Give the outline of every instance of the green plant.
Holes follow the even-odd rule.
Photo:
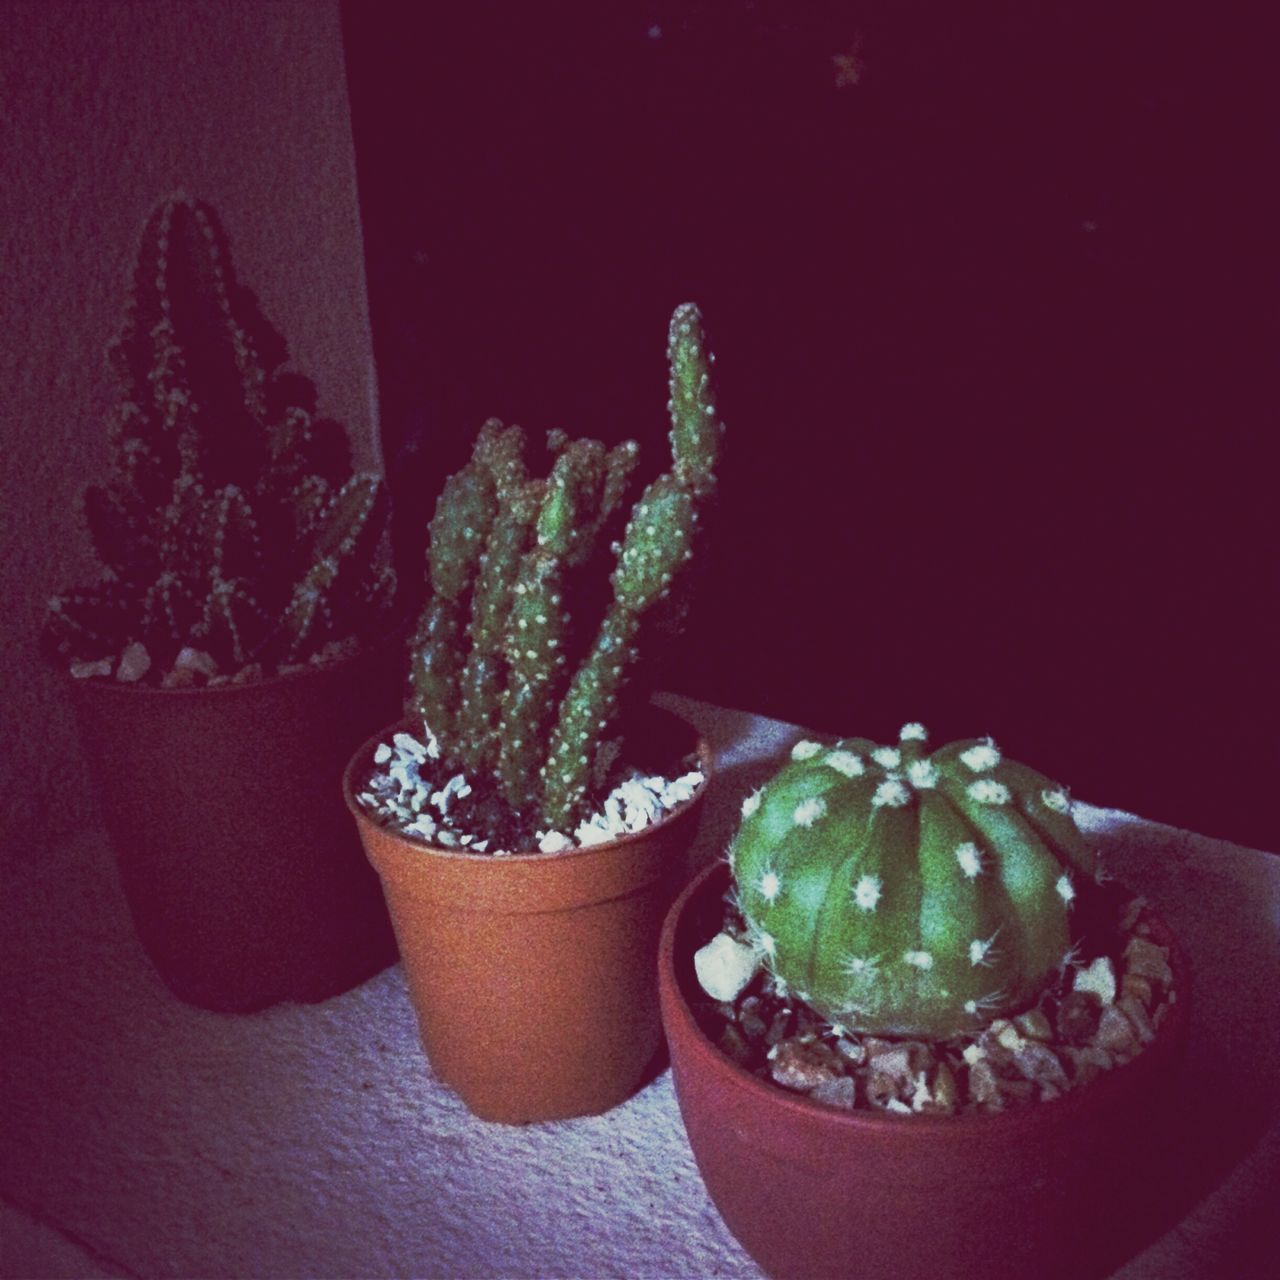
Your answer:
[[[926,756],[924,729],[915,723],[904,727],[897,747],[848,738],[829,746],[802,740],[789,761],[764,787],[747,798],[730,854],[739,904],[767,966],[799,997],[833,1023],[864,1031],[946,1038],[1030,1001],[1063,962],[1070,945],[1069,914],[1082,880],[1096,876],[1095,856],[1077,829],[1065,789],[1025,766],[1003,758],[991,740],[956,741]]]
[[[512,824],[525,841],[537,830],[568,830],[580,819],[618,754],[619,698],[640,650],[642,621],[656,639],[679,628],[698,516],[712,491],[721,430],[710,387],[708,354],[697,307],[685,303],[672,316],[669,337],[672,466],[647,486],[621,529],[624,496],[639,453],[633,441],[607,451],[600,442],[552,432],[547,442],[554,461],[547,478],[530,478],[522,429],[492,420],[482,427],[469,464],[447,481],[430,526],[429,566],[432,590],[412,650],[413,707],[436,737],[444,760],[474,782],[485,780],[496,805],[473,819],[479,825]],[[602,563],[611,549],[617,556],[611,576]]]
[[[314,417],[315,390],[304,378],[281,371],[288,354],[283,340],[262,317],[251,294],[236,283],[224,232],[209,205],[179,195],[160,204],[144,227],[123,333],[107,354],[121,387],[110,429],[116,469],[107,484],[86,490],[85,507],[90,533],[103,569],[100,583],[52,599],[43,638],[48,653],[83,661],[117,656],[131,644],[144,644],[154,670],[164,671],[187,645],[208,654],[223,673],[304,661],[326,644],[382,628],[395,585],[386,542],[388,496],[378,476],[351,471],[348,442],[340,425]]]

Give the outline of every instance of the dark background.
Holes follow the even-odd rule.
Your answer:
[[[1277,524],[1273,495],[1276,111],[1264,33],[1248,12],[1218,6],[723,2],[385,6],[347,5],[344,22],[384,433],[403,573],[417,583],[433,499],[486,417],[640,443],[646,477],[665,463],[666,322],[675,304],[696,299],[706,316],[727,432],[719,512],[687,638],[664,681],[668,688],[840,732],[892,739],[903,720],[923,719],[936,740],[984,733],[1092,801],[1275,849]],[[837,85],[840,53],[857,59],[857,83]]]

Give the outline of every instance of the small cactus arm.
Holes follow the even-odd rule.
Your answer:
[[[671,320],[668,339],[669,379],[669,409],[672,424],[670,434],[675,477],[682,487],[698,496],[707,494],[714,486],[714,468],[718,457],[723,428],[718,416],[711,387],[710,368],[716,358],[707,348],[701,314],[695,303],[685,303],[676,309]]]
[[[672,468],[650,484],[636,505],[623,537],[612,579],[613,597],[590,652],[576,672],[559,708],[542,776],[544,823],[560,831],[571,827],[580,814],[598,772],[599,753],[605,749],[619,712],[619,696],[637,654],[634,642],[642,615],[667,597],[690,558],[700,505],[714,489],[714,469],[723,429],[716,412],[709,374],[710,360],[698,307],[686,303],[674,311],[669,332],[670,396]]]
[[[510,427],[496,438],[487,460],[494,483],[497,509],[478,567],[472,598],[469,631],[470,647],[461,670],[457,742],[458,762],[472,777],[494,771],[499,750],[498,716],[500,701],[505,684],[505,635],[522,561],[533,535],[532,531],[543,483],[529,480],[523,457],[524,435],[519,427]]]
[[[790,763],[743,803],[741,824],[729,850],[739,900],[753,938],[775,975],[831,1023],[868,1032],[947,1038],[1032,1001],[1069,951],[1071,909],[1080,880],[1096,876],[1096,858],[1075,824],[1066,790],[1028,767],[1004,759],[990,740],[958,741],[927,756],[922,726],[906,725],[897,746],[880,746],[863,739],[797,743]]]
[[[344,635],[356,622],[352,603],[358,599],[369,600],[370,578],[378,579],[373,547],[386,525],[388,497],[378,475],[357,472],[332,497],[315,524],[315,539],[309,554],[310,567],[296,584],[278,623],[272,645],[272,659],[296,663],[319,637]]]
[[[458,757],[458,718],[461,702],[461,674],[466,651],[464,641],[471,605],[470,596],[497,508],[493,478],[484,458],[499,424],[486,422],[467,465],[448,479],[438,498],[431,524],[428,557],[432,592],[412,644],[412,708],[432,730],[447,758]]]
[[[571,441],[556,432],[548,444],[558,454],[544,489],[534,531],[534,544],[523,556],[508,617],[504,649],[508,668],[508,683],[502,695],[498,775],[503,794],[513,809],[526,812],[536,800],[548,726],[553,716],[567,662],[564,649],[571,622],[565,600],[566,574],[589,560],[603,518],[601,514],[608,468],[605,448],[596,440]]]

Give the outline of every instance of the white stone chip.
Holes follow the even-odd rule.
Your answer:
[[[217,673],[218,665],[215,659],[207,652],[190,646],[184,646],[179,652],[174,661],[173,670],[178,671],[188,671],[210,677]]]
[[[928,737],[928,732],[924,725],[917,722],[910,722],[902,726],[899,735],[900,741],[926,741]]]
[[[109,658],[104,658],[94,661],[73,661],[70,665],[69,670],[72,677],[78,679],[85,679],[95,677],[110,677],[113,669],[113,660]]]
[[[420,763],[425,761],[429,757],[425,745],[412,735],[406,732],[399,732],[394,735],[393,740],[394,745],[400,752],[409,756]]]
[[[408,834],[415,835],[427,840],[431,840],[437,835],[437,825],[434,819],[428,815],[422,814],[406,825],[404,829]]]
[[[813,758],[821,752],[823,746],[819,743],[811,740],[801,740],[794,745],[791,752],[791,758],[795,761],[805,761]]]
[[[871,752],[871,759],[885,769],[897,768],[901,762],[901,753],[896,747],[880,746]]]
[[[1009,1051],[1015,1053],[1021,1052],[1026,1046],[1026,1041],[1016,1027],[1006,1019],[998,1019],[991,1024],[990,1030],[994,1033],[997,1043]]]
[[[115,673],[117,681],[129,683],[137,682],[145,675],[152,665],[151,658],[145,646],[140,642],[135,641],[127,646],[122,654]]]
[[[760,958],[755,948],[734,938],[726,932],[722,932],[695,953],[694,964],[698,980],[704,991],[713,999],[730,1003],[744,990],[759,970]]]
[[[1107,956],[1099,956],[1087,967],[1076,971],[1073,982],[1073,990],[1090,992],[1098,996],[1104,1005],[1111,1005],[1115,1000],[1117,987],[1114,966]]]
[[[376,748],[373,759],[376,764],[383,764],[390,760],[393,754],[392,749],[387,743],[382,743]]]
[[[540,852],[547,853],[557,853],[573,847],[573,840],[567,835],[561,832],[553,830],[540,835],[538,839],[538,847]]]

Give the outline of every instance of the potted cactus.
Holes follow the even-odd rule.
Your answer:
[[[698,309],[685,304],[672,317],[669,345],[672,464],[645,488],[629,512],[625,499],[639,451],[631,441],[614,448],[552,432],[550,475],[531,477],[521,429],[490,421],[480,432],[471,461],[442,490],[429,532],[431,591],[413,647],[410,719],[372,738],[350,761],[345,792],[370,858],[383,880],[427,1054],[437,1074],[482,1118],[519,1122],[595,1113],[617,1104],[640,1082],[661,1041],[653,969],[661,920],[684,867],[711,764],[707,746],[681,721],[646,707],[654,671],[635,662],[676,631],[683,615],[700,516],[712,492],[721,432],[709,381],[709,362]]]
[[[893,746],[852,738],[829,744],[803,739],[767,785],[747,796],[727,861],[706,868],[671,909],[659,955],[662,1009],[680,1107],[701,1172],[726,1224],[770,1275],[1087,1276],[1108,1272],[1156,1230],[1171,1201],[1161,1193],[1172,1071],[1185,1029],[1187,977],[1181,954],[1158,917],[1116,885],[1100,881],[1095,853],[1076,825],[1065,788],[1003,756],[991,740],[955,742],[929,754],[923,727],[911,723]]]
[[[102,569],[99,583],[53,597],[41,641],[48,656],[68,673],[82,738],[138,935],[164,981],[183,999],[208,1008],[244,1011],[285,999],[316,999],[332,994],[389,962],[395,950],[378,891],[333,794],[348,752],[398,701],[386,490],[376,475],[352,472],[344,429],[315,416],[315,388],[284,368],[287,348],[234,277],[225,232],[209,205],[181,195],[161,203],[145,225],[122,335],[108,353],[121,388],[111,424],[115,474],[85,492],[85,512]]]

